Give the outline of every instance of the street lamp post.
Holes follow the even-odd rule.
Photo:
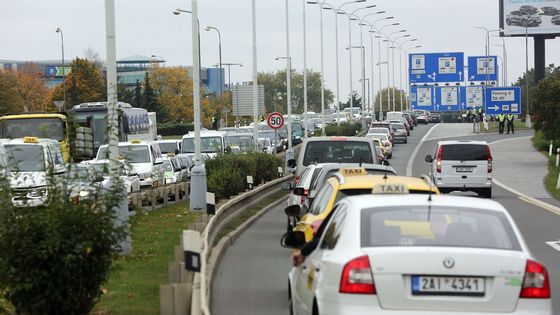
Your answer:
[[[258,91],[257,60],[257,52],[256,29],[256,1],[252,0],[252,67],[253,74],[252,72],[253,97],[254,133],[255,149],[257,149],[259,144],[258,139],[258,116]]]
[[[397,26],[401,24],[397,22],[397,23],[388,24],[383,26],[378,29],[376,28],[377,31],[379,35],[375,37],[378,38],[379,62],[378,60],[378,64],[379,66],[380,88],[380,100],[382,99],[382,93],[381,70],[381,66],[383,63],[381,61],[381,42],[382,36],[386,36],[382,31],[386,28],[392,26]],[[389,109],[391,103],[389,89],[387,89],[387,109]],[[387,86],[391,85],[390,84],[390,80],[389,67],[388,70],[388,81]],[[380,113],[382,113],[382,101],[380,101],[380,109]],[[388,58],[389,60],[389,55],[387,52],[387,64],[389,63]],[[393,19],[393,17],[389,17],[385,19]]]
[[[502,82],[504,86],[507,86],[508,82],[508,58],[507,49],[506,45],[505,40],[503,37],[495,35],[492,36],[495,37],[496,37],[501,39],[502,43],[503,44],[499,46],[502,46],[503,54],[503,60],[504,64],[503,69],[503,78]]]
[[[239,63],[222,63],[222,66],[227,66],[228,68],[228,88],[230,100],[230,102],[233,106],[233,100],[231,84],[231,66],[236,66],[243,67],[243,64]],[[238,106],[237,106],[235,114],[236,119],[236,123],[235,126],[238,127],[239,127],[239,123]]]
[[[291,123],[291,105],[292,107],[291,100],[291,57],[276,57],[276,60],[285,59],[287,62],[287,68],[286,66],[287,73],[286,77],[287,93],[286,99],[287,107],[288,123],[287,121],[288,135],[288,149],[292,149]]]
[[[208,26],[204,29],[207,31],[214,30],[218,33],[219,45],[219,74],[218,72],[219,78],[219,82],[220,86],[218,91],[219,95],[222,95],[223,91],[222,72],[222,48],[221,33],[218,28],[212,26]]]
[[[398,45],[399,51],[399,81],[400,107],[400,111],[403,111],[403,96],[402,77],[403,72],[402,69],[402,44],[398,42],[398,39],[407,38],[411,36],[412,35],[407,34],[402,36],[398,37],[393,40],[393,46]]]
[[[391,52],[391,57],[392,77],[392,86],[391,90],[392,94],[392,110],[394,111],[396,110],[395,93],[395,66],[394,53],[394,49],[392,49]],[[391,33],[386,37],[387,45],[387,54],[389,54],[390,43],[392,43],[391,37],[396,34],[405,32],[408,30],[400,30]]]
[[[406,49],[404,49],[405,55],[405,68],[406,76],[405,74],[406,79],[407,89],[408,94],[407,101],[407,106],[408,110],[412,110],[411,105],[410,86],[410,77],[408,74],[409,65],[408,64],[408,55],[409,51],[415,49],[423,47],[420,45],[415,45],[417,46],[410,47]],[[412,42],[412,41],[413,40],[409,41]]]
[[[362,78],[358,81],[361,82],[362,82],[362,106],[363,106],[365,95],[365,78],[364,74],[365,74],[362,70]],[[364,46],[351,46],[346,48],[348,49],[346,50],[356,49],[360,49],[361,56],[365,55],[364,54],[365,48]],[[364,61],[365,62],[364,58],[362,58],[361,63],[361,69],[364,69],[365,67]],[[351,114],[353,118],[353,112],[351,109]],[[350,108],[352,109],[352,102]]]
[[[370,13],[362,17],[359,24],[360,26],[360,36],[361,46],[365,46],[363,42],[363,26],[369,26],[371,31],[371,28],[374,26],[366,20],[367,17],[386,13],[386,11],[380,11],[376,12]],[[373,60],[374,56],[373,51],[373,38],[374,37],[370,36],[370,40],[371,62],[371,72],[372,94],[373,96],[374,71]],[[365,47],[364,49],[364,53],[363,57],[364,61],[363,63],[364,67],[362,70],[362,79],[365,78],[365,70],[366,72],[365,66],[366,62],[365,61]],[[367,103],[364,107],[364,109],[366,105],[368,112],[372,112],[371,111],[372,104]],[[364,98],[365,96],[365,85],[363,86],[364,92]],[[368,97],[370,103],[371,103],[371,99]],[[368,94],[369,92],[369,86],[368,88]]]
[[[525,27],[526,33],[525,31],[526,64],[525,80],[526,88],[526,99],[527,105],[526,122],[526,126],[530,128],[531,126],[530,105],[529,79],[528,74],[529,69],[529,65],[528,40],[528,28],[530,19],[533,17],[533,14],[528,17],[527,16],[527,21]]]
[[[304,138],[308,137],[308,104],[307,81],[307,45],[306,22],[306,0],[303,0],[303,58],[303,80],[304,114]]]
[[[66,84],[65,79],[66,71],[65,66],[64,47],[64,41],[63,32],[62,30],[59,26],[56,30],[57,33],[60,33],[61,41],[62,64],[63,86],[63,103],[62,110],[64,111],[66,108]]]

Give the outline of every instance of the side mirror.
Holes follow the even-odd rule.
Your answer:
[[[293,189],[292,184],[293,183],[287,182],[281,184],[281,188],[282,190],[286,190],[289,191]]]
[[[180,154],[180,150],[179,149],[175,149],[175,155],[176,155]]]
[[[299,217],[300,215],[301,207],[298,205],[293,205],[288,207],[284,209],[284,211],[287,216],[290,217]]]
[[[53,173],[56,175],[64,174],[66,171],[66,167],[63,165],[55,165],[53,168]]]
[[[156,165],[163,164],[163,159],[161,158],[156,158],[153,164]]]
[[[292,248],[296,249],[299,248],[305,244],[305,235],[303,232],[299,231],[289,231],[282,236],[281,241],[281,246],[285,248]]]
[[[382,159],[382,165],[386,166],[390,166],[390,162],[384,159],[383,161]]]
[[[305,189],[302,187],[297,187],[293,189],[293,194],[297,196],[305,196]]]
[[[426,155],[425,158],[425,162],[432,163],[433,161],[433,157],[432,159],[431,155]]]
[[[228,154],[230,154],[232,150],[231,151],[231,147],[227,146],[225,149],[225,153]]]
[[[287,161],[287,164],[288,168],[296,168],[297,166],[297,161],[295,159],[291,159]]]

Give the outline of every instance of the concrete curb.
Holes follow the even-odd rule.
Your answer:
[[[212,304],[212,289],[214,280],[219,266],[225,253],[229,247],[233,245],[238,238],[256,221],[273,208],[286,201],[286,198],[282,198],[269,205],[259,211],[240,225],[233,231],[221,238],[217,245],[212,250],[208,261],[207,274],[209,277],[209,303]],[[281,189],[277,189],[264,196],[258,200],[255,200],[256,203],[274,193],[275,193]]]

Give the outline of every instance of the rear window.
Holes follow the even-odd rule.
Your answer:
[[[389,207],[364,209],[361,214],[361,241],[362,247],[386,246],[436,246],[485,248],[507,250],[521,250],[518,241],[506,217],[501,213],[497,212],[483,211],[476,209],[460,209],[445,207],[432,207],[430,211],[425,207],[408,207],[404,209],[400,207]]]
[[[305,154],[304,153],[303,165],[307,166],[313,163],[361,163],[376,164],[376,162],[373,158],[370,143],[363,141],[312,141],[307,144]]]
[[[449,144],[442,146],[442,160],[468,161],[477,161],[488,160],[487,145],[471,144]]]

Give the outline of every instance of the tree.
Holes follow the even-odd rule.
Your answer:
[[[144,103],[143,97],[142,94],[142,86],[139,80],[138,81],[137,79],[132,102],[132,104],[136,107],[143,107]],[[148,78],[147,74],[146,73],[146,78]]]
[[[286,69],[275,72],[258,73],[258,83],[264,85],[265,91],[265,108],[267,112],[279,111],[285,113],[287,112],[287,104]],[[311,111],[321,112],[321,80],[320,73],[309,70],[307,75],[308,93],[308,110]],[[292,70],[291,85],[291,97],[292,109],[294,113],[303,113],[304,109],[304,95],[303,74]],[[332,91],[325,89],[325,107],[328,107],[333,101],[334,97]]]
[[[530,69],[529,71],[523,74],[523,76],[519,77],[516,82],[513,83],[513,86],[518,86],[521,88],[522,102],[526,106],[522,106],[521,111],[521,115],[523,118],[526,114],[526,110],[527,108],[525,102],[526,102],[527,84],[526,80],[528,80],[529,86],[529,95],[531,104],[533,104],[535,101],[532,95],[536,87],[535,76],[535,69]],[[560,67],[555,67],[555,64],[551,64],[545,68],[545,78],[546,78],[556,72],[557,72]]]
[[[131,104],[135,107],[134,99],[135,101],[135,92],[126,87],[124,84],[118,84],[117,86],[118,100],[122,102],[125,102]]]
[[[174,121],[193,122],[193,100],[192,89],[193,83],[189,76],[186,68],[178,67],[159,67],[155,64],[150,70],[148,76],[150,90],[152,90],[156,101],[160,109],[158,115],[162,114],[168,121]],[[149,92],[144,91],[145,104],[153,103],[152,97]],[[157,117],[163,121],[164,118]]]
[[[536,130],[541,130],[547,139],[551,139],[555,140],[560,138],[560,68],[556,68],[543,79],[533,91],[532,94],[532,99],[533,99],[531,112],[534,118],[534,126]]]
[[[104,78],[102,77],[101,72],[94,63],[85,59],[76,58],[71,65],[71,72],[66,76],[67,102],[66,107],[69,108],[74,105],[86,102],[91,102],[106,101],[106,83]],[[64,84],[59,84],[53,91],[50,104],[54,101],[58,101],[63,99],[63,90]]]
[[[44,78],[38,69],[37,65],[29,63],[20,68],[16,71],[0,71],[0,114],[12,112],[37,112],[49,110],[50,91],[44,84]]]
[[[400,90],[393,88],[384,88],[381,92],[381,101],[383,106],[382,111],[385,112],[396,110],[397,111],[401,110],[400,102],[402,93],[403,105],[403,111],[406,106],[406,101],[408,97],[405,91]],[[380,92],[377,92],[375,98],[375,112],[379,113],[380,105],[380,100],[379,98]],[[390,94],[391,100],[391,104],[388,104],[388,91]],[[394,102],[393,99],[393,89],[394,91]],[[393,107],[393,101],[395,105],[393,109]]]
[[[355,108],[362,108],[362,99],[359,95],[357,91],[353,91],[352,96],[352,107]],[[341,103],[340,108],[340,110],[351,107],[350,106],[350,98],[348,98],[348,99],[345,103]]]
[[[101,71],[103,68],[104,62],[102,58],[100,57],[99,53],[94,50],[93,48],[89,47],[84,51],[85,58],[92,63]]]
[[[12,112],[19,112],[23,111],[24,105],[23,101],[17,94],[18,86],[17,82],[17,78],[14,72],[8,71],[0,70],[0,115]]]

